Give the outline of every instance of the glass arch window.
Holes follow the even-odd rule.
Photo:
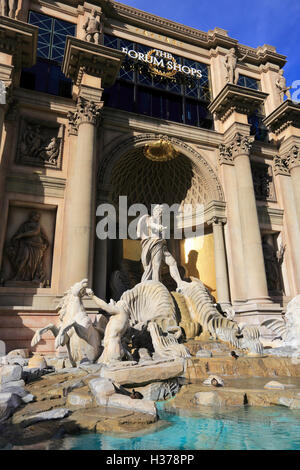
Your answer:
[[[37,62],[32,68],[23,69],[21,77],[21,85],[22,87],[65,97],[71,97],[72,80],[66,78],[61,69],[61,65],[63,58],[66,39],[67,35],[74,36],[76,29],[74,24],[37,12],[29,11],[28,23],[39,27],[37,50]]]
[[[210,67],[205,64],[188,59],[172,54],[172,58],[176,61],[176,65],[186,71],[187,69],[201,72],[200,78],[181,72],[169,77],[154,74],[149,70],[148,63],[134,58],[140,54],[145,57],[149,52],[158,51],[150,47],[110,35],[104,34],[104,46],[121,50],[125,48],[133,53],[125,56],[115,85],[105,90],[103,95],[104,101],[107,106],[153,117],[191,125],[208,129],[213,129],[213,119],[208,110],[208,105],[211,99],[210,88]],[[165,58],[165,65],[170,57]]]

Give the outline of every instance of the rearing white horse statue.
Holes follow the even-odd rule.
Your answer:
[[[60,326],[58,327],[53,324],[50,324],[43,328],[37,330],[32,340],[31,345],[33,348],[41,339],[42,335],[48,331],[51,331],[55,337],[55,348],[66,345],[70,361],[73,367],[76,367],[76,363],[86,358],[94,363],[100,356],[103,350],[101,343],[103,338],[107,320],[103,315],[97,316],[96,320],[93,322],[86,312],[82,300],[88,286],[88,279],[83,279],[82,281],[75,284],[67,291],[58,306],[60,310],[59,314]]]

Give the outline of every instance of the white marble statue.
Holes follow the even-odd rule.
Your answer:
[[[191,319],[201,325],[202,331],[207,331],[214,340],[218,339],[228,343],[233,347],[247,350],[249,353],[261,355],[263,352],[263,346],[260,340],[260,334],[259,330],[256,326],[239,324],[231,319],[232,310],[227,318],[220,314],[216,308],[214,301],[204,284],[198,279],[191,277],[192,283],[182,282],[176,291],[181,293],[184,297]]]
[[[122,343],[122,339],[126,332],[129,326],[129,321],[130,311],[127,303],[121,300],[117,302],[111,299],[109,304],[94,295],[93,291],[91,289],[87,289],[87,293],[99,307],[110,315],[110,318],[106,327],[104,337],[104,349],[98,362],[107,364],[120,361],[129,357]]]
[[[285,315],[282,319],[277,319],[275,318],[266,320],[261,323],[261,325],[270,329],[277,335],[277,339],[281,339],[281,346],[290,348],[296,352],[300,352],[300,295],[297,295],[288,303]],[[278,342],[276,344],[278,347]]]
[[[142,250],[141,259],[144,271],[141,281],[142,282],[149,280],[159,281],[160,279],[159,273],[162,260],[169,266],[170,274],[177,284],[178,286],[181,281],[181,279],[175,259],[169,251],[163,233],[167,228],[161,224],[163,209],[163,205],[155,205],[152,216],[146,215],[142,216],[138,222],[137,231],[138,238],[141,238]]]
[[[102,351],[101,343],[103,338],[107,320],[101,315],[93,322],[86,312],[82,300],[83,296],[85,295],[88,284],[88,279],[83,279],[82,281],[75,284],[69,289],[62,299],[59,305],[59,317],[60,323],[58,327],[52,324],[50,324],[43,328],[37,330],[32,340],[31,345],[33,347],[40,341],[42,337],[47,331],[51,331],[55,337],[55,348],[66,345],[70,361],[74,368],[77,363],[86,358],[94,363],[99,357]]]

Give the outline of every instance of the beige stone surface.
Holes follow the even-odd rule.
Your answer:
[[[262,377],[276,377],[280,376],[291,377],[300,377],[300,363],[294,364],[291,358],[275,357],[248,357],[240,357],[236,360],[231,357],[194,358],[188,360],[185,374],[185,378],[194,379],[206,378],[208,374],[214,374],[230,376],[243,377],[255,376]]]
[[[121,385],[129,385],[146,384],[155,381],[159,381],[181,376],[184,374],[184,360],[177,359],[173,361],[161,362],[157,364],[141,366],[140,365],[122,368],[115,370],[107,368],[102,368],[101,373],[101,377],[109,378],[114,382],[118,383]]]
[[[29,359],[28,366],[30,368],[38,368],[42,369],[47,367],[47,363],[44,357],[39,355],[34,355],[33,357]]]

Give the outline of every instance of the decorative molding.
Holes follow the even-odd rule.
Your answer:
[[[51,197],[64,198],[64,192],[66,184],[66,180],[63,178],[56,178],[39,174],[15,173],[16,174],[11,174],[6,177],[6,191],[15,193],[28,194],[35,196]]]
[[[227,83],[216,97],[210,104],[208,108],[211,113],[215,113],[219,119],[223,122],[234,112],[248,115],[252,113],[262,105],[269,94],[230,83]]]
[[[278,107],[268,116],[262,121],[269,129],[272,132],[277,136],[290,126],[300,129],[300,105],[295,103],[290,100],[286,100]]]
[[[65,75],[73,80],[77,86],[80,86],[82,79],[84,73],[101,78],[101,83],[103,87],[109,87],[113,85],[117,77],[122,61],[125,56],[123,52],[97,44],[92,43],[72,37],[68,36],[66,42],[64,57],[62,66],[62,70]]]
[[[128,23],[150,31],[164,35],[169,35],[170,37],[178,39],[185,43],[191,43],[197,46],[207,49],[216,48],[218,45],[228,49],[235,47],[242,56],[247,52],[247,61],[257,65],[264,64],[268,62],[276,63],[282,68],[286,62],[286,57],[277,53],[275,48],[267,45],[261,46],[255,49],[244,45],[239,45],[237,40],[229,37],[226,31],[219,28],[206,32],[201,31],[143,11],[134,8],[114,1],[100,0],[99,3],[103,9],[107,18],[116,18],[124,24]]]
[[[264,206],[257,206],[257,210],[258,214],[259,224],[270,229],[275,225],[276,226],[283,226],[283,222],[284,210],[266,206],[267,205],[262,205]]]
[[[0,24],[0,51],[12,56],[13,60],[12,60],[14,67],[14,83],[18,86],[19,77],[23,67],[31,67],[36,62],[36,54],[38,34],[38,27],[10,18],[2,16]]]

